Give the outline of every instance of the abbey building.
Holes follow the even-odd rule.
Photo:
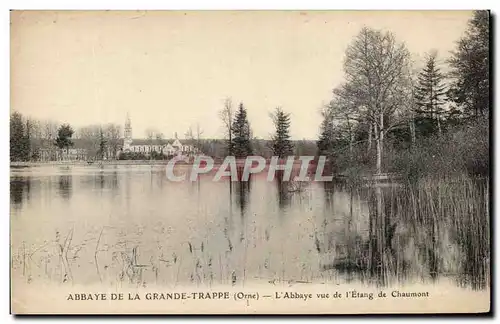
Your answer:
[[[132,139],[132,129],[130,116],[127,114],[124,131],[124,139],[122,152],[127,153],[141,153],[145,155],[149,155],[153,152],[167,156],[172,156],[191,155],[197,153],[197,150],[194,146],[183,143],[178,139],[176,133],[174,141],[157,138],[149,139]]]

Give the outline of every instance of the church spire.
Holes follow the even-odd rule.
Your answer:
[[[127,139],[131,140],[132,138],[132,129],[130,115],[128,111],[126,117],[124,132],[124,136],[126,140]]]
[[[131,125],[130,115],[128,111],[127,110],[125,125],[125,127],[127,127]]]

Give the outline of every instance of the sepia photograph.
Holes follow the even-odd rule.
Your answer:
[[[10,313],[19,314],[391,314],[484,313],[491,312],[491,201],[492,182],[490,166],[490,10],[395,11],[287,10],[236,11],[119,10],[11,10],[10,19]]]

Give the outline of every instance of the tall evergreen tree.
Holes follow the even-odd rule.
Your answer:
[[[454,80],[449,92],[449,96],[452,102],[463,111],[466,116],[474,116],[487,115],[489,111],[489,11],[475,11],[472,18],[469,22],[465,36],[458,41],[456,50],[452,53],[453,55],[449,62],[452,69],[450,75]]]
[[[232,132],[231,151],[234,156],[238,158],[244,158],[252,154],[252,149],[250,139],[250,125],[247,116],[247,111],[242,102],[239,107],[235,115],[231,130]]]
[[[25,125],[23,121],[23,117],[19,112],[15,112],[11,114],[10,121],[10,161],[28,161],[30,153],[29,138],[27,134]]]
[[[274,112],[271,116],[276,129],[275,133],[272,137],[271,144],[273,155],[282,158],[286,157],[293,154],[293,145],[290,140],[289,130],[290,126],[290,113],[285,113],[281,107],[277,107]]]
[[[437,54],[434,52],[428,56],[425,68],[419,74],[415,93],[415,97],[417,109],[415,111],[417,115],[416,118],[420,127],[417,128],[424,128],[429,120],[431,126],[432,130],[436,124],[438,133],[441,133],[441,129],[444,110],[444,106],[446,97],[446,87],[443,83],[444,76],[436,64],[436,60]]]
[[[70,125],[68,124],[62,124],[58,130],[57,137],[55,143],[55,144],[59,149],[68,151],[67,150],[73,145],[72,137],[74,132]]]
[[[107,142],[104,136],[104,134],[101,126],[99,134],[99,157],[102,161],[104,158]]]
[[[327,108],[322,112],[323,120],[320,127],[320,131],[319,140],[317,141],[318,155],[323,155],[328,156],[332,155],[333,149],[334,132],[333,119],[329,110]]]

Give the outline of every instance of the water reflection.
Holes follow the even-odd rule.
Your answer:
[[[279,208],[283,211],[284,211],[289,204],[290,202],[289,186],[289,182],[276,179],[275,181],[277,188],[277,199]]]
[[[249,199],[251,191],[252,186],[251,183],[252,179],[250,174],[248,181],[235,181],[234,183],[235,189],[234,191],[236,204],[240,211],[240,216],[243,218],[247,209],[249,203]]]
[[[66,200],[70,199],[72,195],[73,183],[73,179],[72,175],[60,175],[58,178],[58,192],[61,197]]]
[[[395,282],[403,283],[415,277],[419,278],[424,282],[436,282],[445,274],[456,276],[459,284],[477,289],[484,289],[489,283],[489,236],[488,232],[489,220],[485,194],[488,194],[483,185],[476,189],[468,188],[463,191],[450,190],[446,196],[439,196],[440,188],[436,186],[424,187],[386,187],[376,186],[358,190],[368,203],[368,235],[365,239],[359,230],[359,226],[345,226],[345,235],[335,234],[334,248],[330,243],[332,231],[324,226],[324,237],[329,238],[320,244],[323,254],[334,253],[324,266],[324,270],[335,269],[346,276],[350,281],[354,278],[381,286],[386,286]],[[457,200],[457,196],[461,196],[470,190],[477,190],[474,201]],[[329,186],[325,186],[325,210],[327,210],[332,196]],[[350,197],[349,208],[352,217],[353,190],[347,190],[346,194]]]
[[[24,200],[25,199],[29,200],[30,196],[31,188],[31,178],[27,178],[16,176],[10,178],[10,195],[11,203],[17,208],[21,208]]]
[[[190,281],[190,275],[198,284],[207,280],[230,284],[257,277],[271,280],[292,280],[323,281],[327,278],[368,283],[383,286],[396,282],[415,280],[431,283],[451,275],[459,284],[481,289],[489,285],[489,230],[488,189],[484,182],[459,181],[443,183],[431,182],[416,186],[378,186],[329,183],[301,183],[285,181],[279,172],[272,184],[254,175],[249,181],[230,181],[214,182],[208,177],[187,183],[171,183],[165,178],[164,173],[149,167],[145,168],[113,167],[11,172],[10,190],[11,206],[16,215],[13,227],[15,249],[24,241],[34,240],[52,242],[55,228],[66,238],[70,228],[76,224],[68,258],[74,258],[74,278],[119,280],[123,267],[142,269],[142,281],[176,285]],[[30,270],[43,269],[42,275],[58,281],[57,257],[41,249],[32,256],[39,263]],[[97,238],[101,235],[98,268],[94,264]],[[84,249],[89,243],[93,249]]]
[[[97,184],[98,186],[101,190],[104,189],[105,185],[105,178],[103,173],[99,173],[98,176],[95,177],[94,180]]]
[[[290,181],[285,181],[283,180],[284,176],[284,171],[280,170],[278,170],[275,174],[275,182],[277,189],[277,200],[280,211],[284,211],[289,204],[290,204],[291,188]]]
[[[101,170],[94,175],[91,179],[84,179],[84,181],[91,185],[94,189],[98,189],[98,192],[102,193],[105,189],[106,190],[116,191],[119,187],[118,173],[116,170],[105,172]]]
[[[391,198],[395,197],[394,188],[384,189],[380,187],[370,187],[366,190],[361,188],[357,189],[347,185],[345,194],[348,198],[348,209],[343,223],[344,235],[338,236],[334,246],[335,254],[334,259],[327,269],[335,269],[346,275],[349,280],[356,279],[369,282],[383,287],[394,281],[404,281],[408,276],[410,268],[408,256],[409,240],[408,233],[401,232],[397,233],[397,229],[407,228],[401,219],[397,218],[401,211],[395,210],[396,206]],[[359,223],[354,216],[354,198],[358,195],[364,196],[368,203],[368,235],[364,236],[359,229]],[[326,198],[326,205],[330,198]]]

